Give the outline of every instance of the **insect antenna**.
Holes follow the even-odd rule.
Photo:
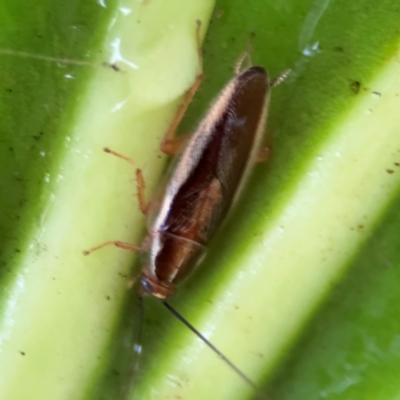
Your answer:
[[[128,397],[134,382],[138,375],[138,373],[143,346],[142,345],[142,340],[144,321],[144,304],[142,296],[137,296],[138,308],[138,321],[137,319],[138,327],[136,337],[133,346],[133,357],[130,359],[129,364],[124,374],[126,378],[121,385],[120,390],[118,397],[118,400],[126,400]]]
[[[119,67],[114,63],[102,62],[104,63],[99,63],[88,61],[71,59],[67,58],[55,57],[39,54],[35,54],[24,51],[20,51],[6,48],[0,48],[0,55],[6,55],[39,60],[47,62],[69,65],[96,67],[102,66],[103,67],[110,68],[116,71],[120,71]]]
[[[142,337],[143,333],[144,317],[144,305],[143,298],[142,296],[138,296],[139,313],[138,330],[136,341],[134,345],[134,350],[136,354],[136,359],[134,364],[134,368],[135,372],[138,369],[140,356],[142,351]]]
[[[203,341],[216,355],[221,359],[255,391],[258,398],[266,400],[270,400],[267,396],[260,392],[260,388],[242,371],[231,361],[217,348],[200,332],[192,325],[175,309],[171,305],[165,301],[163,301],[164,306],[180,321],[189,329]]]

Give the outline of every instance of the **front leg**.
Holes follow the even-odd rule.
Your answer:
[[[201,21],[197,20],[196,38],[199,67],[198,74],[194,83],[187,91],[185,95],[182,103],[179,107],[173,119],[164,136],[160,146],[162,152],[168,155],[175,155],[179,154],[180,150],[187,140],[187,136],[180,136],[176,137],[175,134],[176,130],[180,123],[187,109],[199,87],[203,79],[203,71],[201,49],[201,42],[200,35]]]
[[[135,252],[141,252],[142,248],[124,242],[118,241],[108,241],[99,245],[88,250],[82,251],[85,256],[105,247],[113,245],[117,247]]]

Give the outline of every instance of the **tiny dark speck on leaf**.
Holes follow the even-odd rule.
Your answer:
[[[377,95],[375,96],[381,97],[381,93],[376,91],[373,91],[372,94]]]
[[[388,172],[386,173],[393,174],[394,172],[394,170],[390,169],[385,170]]]
[[[350,88],[354,94],[358,94],[360,90],[361,86],[361,83],[358,81],[352,81],[350,84]]]
[[[26,353],[22,351],[19,353],[23,356],[27,355],[26,354]]]
[[[340,46],[338,46],[334,47],[334,49],[335,51],[343,53],[344,52],[344,48]]]
[[[397,162],[393,164],[396,166],[400,166],[400,163]]]
[[[106,298],[108,301],[112,298],[110,296],[106,296]]]
[[[215,18],[219,19],[220,18],[223,16],[224,12],[224,11],[221,10],[217,10],[214,14]]]

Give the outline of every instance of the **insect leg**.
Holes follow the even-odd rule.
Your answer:
[[[270,143],[268,143],[267,146],[260,149],[256,159],[256,162],[263,162],[268,160],[270,155],[271,149]],[[270,81],[270,87],[272,88],[277,86],[283,82],[291,72],[291,70],[287,69],[278,76]],[[239,69],[242,62],[246,56],[246,52],[239,60],[238,64],[236,68]],[[267,133],[267,139],[269,139],[268,142],[270,142],[270,137]]]
[[[264,147],[260,149],[257,155],[256,162],[264,162],[268,160],[270,156],[270,148],[268,147]]]
[[[248,67],[250,67],[252,64],[251,56],[248,50],[246,50],[240,57],[237,62],[236,61],[234,72],[235,70],[235,75],[240,75],[242,71],[242,65],[245,59],[247,59],[248,63]]]
[[[108,246],[113,245],[117,247],[135,252],[139,252],[142,251],[141,247],[135,246],[124,242],[118,241],[107,241],[97,246],[83,252],[84,255],[88,255],[100,249]]]
[[[267,144],[267,146],[260,149],[256,159],[256,162],[264,162],[268,160],[270,155],[271,150],[269,144]],[[291,72],[291,71],[292,70],[288,69],[284,71],[283,71],[279,76],[271,80],[270,83],[271,88],[275,87],[282,83],[287,77]],[[240,66],[242,62],[246,56],[246,52],[239,60],[238,64],[236,68],[240,68]],[[270,139],[270,137],[267,133],[267,139]]]
[[[187,91],[185,95],[182,103],[179,107],[172,121],[165,134],[160,147],[162,152],[169,155],[174,155],[178,154],[180,149],[187,139],[187,136],[183,136],[175,137],[175,132],[181,121],[187,109],[200,85],[203,79],[203,71],[201,49],[201,40],[200,35],[201,21],[197,19],[196,37],[198,57],[199,64],[198,68],[199,70],[194,83]]]
[[[275,78],[270,81],[270,87],[273,88],[277,86],[283,82],[291,72],[291,71],[292,70],[288,69],[284,71],[279,75],[279,76]]]
[[[136,179],[137,195],[140,209],[144,215],[148,215],[147,214],[149,203],[146,203],[145,194],[145,183],[141,169],[136,168]],[[104,151],[128,162],[133,166],[135,166],[133,160],[129,157],[123,155],[108,148],[104,148]]]
[[[268,161],[270,157],[273,147],[272,137],[269,132],[268,128],[267,126],[266,131],[266,132],[264,136],[262,147],[260,148],[256,158],[256,163]]]

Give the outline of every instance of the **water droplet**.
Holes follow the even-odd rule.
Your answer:
[[[137,354],[141,354],[142,350],[142,346],[140,344],[136,344],[136,342],[133,347],[135,353],[136,352]]]
[[[112,50],[112,53],[109,62],[112,65],[117,63],[118,62],[122,62],[134,69],[138,69],[138,66],[134,63],[133,63],[126,59],[122,56],[120,48],[121,42],[121,38],[115,38],[111,43],[110,45]]]
[[[111,109],[111,112],[115,112],[121,109],[127,102],[127,100],[124,100],[120,102],[115,104]]]
[[[315,43],[307,46],[303,49],[302,54],[306,56],[313,56],[320,52],[319,46],[319,42],[317,42]]]
[[[127,7],[120,7],[119,9],[122,14],[125,15],[129,15],[132,11],[133,10]]]

